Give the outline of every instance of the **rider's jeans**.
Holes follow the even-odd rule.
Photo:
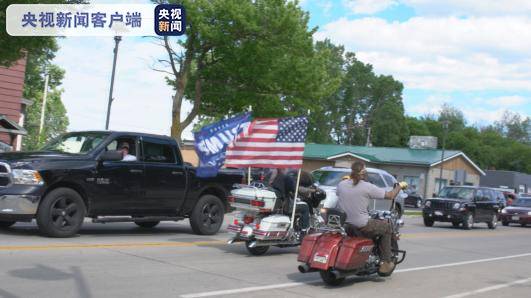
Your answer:
[[[375,219],[369,219],[367,225],[359,229],[362,234],[366,237],[371,238],[375,238],[381,236],[380,239],[379,246],[381,253],[381,260],[387,262],[391,261],[391,245],[392,233],[390,225],[388,221]]]
[[[301,225],[303,229],[305,229],[309,228],[310,223],[309,222],[310,215],[309,206],[305,204],[297,204],[296,208],[296,212],[301,214]]]

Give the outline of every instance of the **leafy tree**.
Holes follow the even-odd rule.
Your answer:
[[[379,146],[401,146],[405,144],[409,135],[404,116],[404,109],[402,99],[403,85],[391,76],[376,75],[371,65],[358,61],[354,53],[345,53],[344,70],[343,79],[339,89],[332,95],[327,108],[331,110],[330,118],[332,134],[337,143],[346,144],[365,145],[371,138],[373,144]],[[371,135],[367,137],[370,130]]]
[[[431,135],[430,131],[425,123],[420,119],[415,118],[417,117],[406,117],[405,121],[408,128],[408,130],[411,136],[415,135],[416,136],[429,136]]]
[[[66,114],[66,110],[61,100],[62,90],[60,86],[64,77],[64,70],[55,65],[50,64],[50,60],[54,57],[54,53],[50,50],[40,54],[29,53],[26,66],[26,72],[24,89],[23,94],[24,98],[32,100],[33,104],[27,107],[24,127],[28,130],[28,135],[23,138],[23,146],[25,150],[34,150],[39,148],[46,141],[66,131],[69,122]],[[47,71],[49,75],[48,89],[43,130],[39,136],[39,129],[45,80],[45,72]]]
[[[448,121],[448,131],[456,131],[464,129],[466,125],[466,121],[463,114],[460,110],[453,106],[447,103],[444,103],[439,113],[438,120],[439,122]]]
[[[160,43],[166,50],[168,57],[162,61],[171,71],[161,70],[168,73],[167,82],[176,90],[173,98],[171,135],[179,141],[182,132],[193,120],[199,114],[210,117],[219,117],[237,113],[252,105],[254,116],[272,116],[295,115],[314,107],[316,102],[323,94],[322,84],[325,78],[322,57],[316,54],[313,47],[312,36],[316,29],[308,29],[309,14],[300,9],[297,2],[282,0],[270,1],[232,0],[198,1],[182,1],[187,10],[187,19],[186,38],[177,40],[177,45],[168,38],[163,38]],[[184,101],[189,101],[193,107],[190,113],[182,120],[181,111]]]
[[[55,52],[57,49],[57,45],[54,37],[40,36],[12,36],[8,35],[6,30],[2,30],[0,33],[0,65],[8,66],[22,58],[25,53],[32,53],[38,56],[45,54],[50,51]],[[0,28],[6,28],[6,9],[11,4],[35,4],[35,1],[27,0],[5,0],[0,2]],[[40,0],[38,4],[54,4],[77,3],[84,2],[82,1]]]
[[[524,119],[517,113],[509,111],[505,111],[503,115],[501,120],[495,124],[499,132],[503,134],[509,138],[516,141],[529,143],[531,139],[531,120],[528,116]]]

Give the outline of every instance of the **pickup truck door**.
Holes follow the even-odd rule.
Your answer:
[[[142,137],[143,158],[143,162],[145,169],[145,197],[143,201],[143,207],[152,211],[165,212],[174,212],[181,206],[184,201],[187,182],[187,174],[180,156],[176,151],[178,148],[168,140],[148,137]]]
[[[138,160],[136,161],[105,161],[98,164],[95,176],[92,181],[94,198],[93,201],[93,209],[98,210],[98,214],[105,215],[117,215],[130,214],[132,210],[138,207],[138,203],[142,201],[144,194],[144,165]],[[108,144],[106,150],[117,150],[118,143],[126,141],[131,145],[130,151],[134,156],[138,156],[140,145],[138,138],[133,136],[121,136]]]

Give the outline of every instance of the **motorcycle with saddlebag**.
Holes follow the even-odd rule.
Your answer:
[[[297,260],[302,263],[298,268],[301,273],[319,272],[322,279],[327,285],[340,285],[348,275],[367,276],[377,273],[381,276],[390,276],[392,272],[385,274],[379,272],[381,258],[378,244],[380,239],[372,239],[364,237],[360,231],[355,229],[350,233],[354,236],[348,236],[345,229],[346,213],[339,209],[332,208],[326,210],[325,224],[319,228],[319,232],[305,236]],[[394,199],[390,211],[378,211],[374,210],[369,213],[371,218],[388,221],[392,230],[391,246],[392,250],[392,261],[397,265],[403,262],[407,252],[399,249],[398,244],[400,237],[399,229],[403,226],[403,222],[394,206]]]
[[[231,236],[229,244],[236,242],[245,242],[246,248],[252,255],[264,255],[271,246],[282,247],[299,246],[305,234],[315,230],[318,226],[324,223],[318,209],[320,202],[326,198],[326,193],[315,186],[308,196],[299,196],[296,201],[296,206],[305,205],[310,209],[309,228],[305,230],[301,224],[302,214],[295,212],[296,208],[291,200],[291,204],[285,202],[278,191],[261,183],[253,183],[249,185],[235,185],[228,199],[229,204],[236,209],[234,220],[227,228]]]

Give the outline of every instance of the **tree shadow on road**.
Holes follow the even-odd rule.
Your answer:
[[[8,274],[17,278],[49,282],[56,281],[65,281],[71,279],[73,280],[78,294],[77,296],[83,298],[88,298],[92,297],[90,289],[82,272],[78,266],[71,266],[69,272],[65,271],[55,268],[43,265],[38,264],[33,268],[16,269],[8,272]]]

